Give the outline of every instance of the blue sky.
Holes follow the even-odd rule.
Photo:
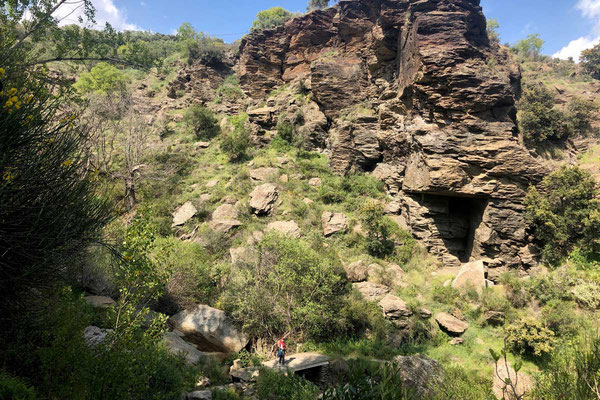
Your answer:
[[[247,32],[258,11],[275,6],[281,6],[291,11],[304,12],[308,0],[117,0],[93,0],[98,12],[97,19],[100,24],[107,20],[118,29],[140,29],[171,34],[182,22],[190,22],[196,29],[222,38],[228,42],[232,42]],[[501,41],[512,43],[533,33],[539,33],[546,42],[543,50],[545,54],[565,57],[572,56],[576,57],[582,50],[600,42],[600,0],[480,0],[486,17],[498,19],[500,26]]]

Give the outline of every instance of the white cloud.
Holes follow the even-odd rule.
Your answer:
[[[143,1],[141,1],[140,4],[142,7],[146,7],[147,5],[147,3]]]
[[[600,0],[580,0],[577,5],[576,8],[580,10],[585,17],[591,18],[595,18],[600,16]]]
[[[594,26],[591,32],[587,35],[572,41],[569,44],[553,55],[553,57],[564,59],[571,57],[577,62],[579,62],[582,51],[591,48],[600,43],[600,0],[579,0],[576,7],[582,14],[586,18],[590,19],[594,22]]]
[[[593,38],[587,37],[582,37],[572,41],[569,44],[553,55],[553,57],[563,59],[567,59],[571,57],[577,62],[579,62],[580,56],[583,50],[589,49],[600,43],[600,37]]]
[[[117,8],[112,0],[91,0],[96,10],[95,18],[96,22],[95,28],[103,28],[107,22],[114,28],[119,31],[128,30],[141,30],[141,28],[127,21],[127,17],[123,10]],[[60,21],[60,25],[76,24],[81,25],[79,21],[80,16],[84,19],[84,24],[87,24],[84,17],[81,2],[70,2],[60,8],[53,16]]]

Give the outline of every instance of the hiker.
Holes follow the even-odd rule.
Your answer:
[[[285,339],[282,337],[278,343],[278,347],[277,356],[279,360],[279,364],[284,365],[285,363]]]

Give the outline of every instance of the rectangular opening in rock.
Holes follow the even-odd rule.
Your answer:
[[[419,202],[428,209],[428,215],[433,221],[432,231],[442,240],[447,251],[462,262],[468,262],[472,254],[475,235],[477,229],[481,223],[483,215],[488,203],[488,199],[476,197],[435,195],[423,194]]]

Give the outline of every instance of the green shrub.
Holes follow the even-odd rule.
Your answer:
[[[315,400],[319,393],[318,387],[302,378],[294,374],[285,375],[280,372],[265,368],[261,370],[257,383],[256,389],[256,393],[259,399],[270,400]]]
[[[347,194],[341,187],[341,180],[336,177],[328,177],[322,180],[322,184],[319,188],[319,196],[322,202],[326,204],[330,204],[339,203],[345,201]]]
[[[224,100],[235,100],[244,97],[244,94],[239,85],[239,83],[236,74],[232,75],[229,75],[220,86],[216,89],[215,93],[216,97],[215,101],[218,103],[222,102]]]
[[[592,310],[600,309],[600,283],[592,281],[582,281],[575,286],[572,291],[574,300],[582,307],[587,309]]]
[[[554,94],[542,84],[526,87],[518,106],[519,110],[518,114],[519,128],[527,141],[542,142],[548,139],[562,139],[568,137],[570,133],[570,128],[565,114],[554,106],[556,105]]]
[[[567,106],[567,114],[568,122],[573,133],[581,135],[585,135],[592,131],[592,123],[594,120],[594,114],[598,111],[599,107],[594,101],[576,97],[569,102]]]
[[[373,256],[382,258],[393,254],[395,247],[394,242],[390,239],[391,235],[391,221],[385,218],[383,206],[379,203],[374,201],[369,201],[361,208],[361,223],[367,234],[367,241],[366,248],[369,254]]]
[[[528,305],[531,299],[531,297],[527,283],[524,279],[520,278],[518,274],[513,272],[507,272],[500,276],[500,282],[506,287],[506,296],[514,308],[522,308]]]
[[[36,400],[36,395],[34,389],[30,387],[26,384],[20,379],[9,375],[1,371],[0,372],[0,399],[5,400]]]
[[[288,121],[282,120],[277,125],[277,136],[282,140],[288,144],[293,146],[295,139],[295,128],[293,124]]]
[[[194,35],[184,38],[183,35],[180,39],[180,44],[183,54],[187,59],[188,64],[193,64],[196,60],[207,65],[217,65],[222,62],[225,56],[225,43],[221,39],[207,35],[201,32],[196,34],[194,31]]]
[[[266,29],[271,29],[283,25],[285,22],[294,17],[293,13],[286,10],[281,7],[274,7],[269,9],[261,11],[257,14],[257,17],[252,26],[250,31],[258,31]]]
[[[553,351],[555,343],[555,336],[554,332],[544,327],[540,321],[532,317],[526,317],[512,324],[506,328],[506,335],[507,347],[514,352],[525,356],[536,357],[544,356]]]
[[[221,150],[233,161],[239,161],[247,156],[247,151],[250,145],[250,139],[249,134],[245,127],[236,127],[234,131],[223,135],[221,143]]]
[[[600,338],[597,332],[581,337],[571,345],[561,347],[553,355],[551,361],[543,370],[537,380],[536,385],[532,393],[533,399],[556,400],[562,400],[567,398],[571,400],[580,400],[597,399],[600,386]]]
[[[116,92],[121,92],[125,90],[129,79],[124,73],[112,65],[105,62],[101,62],[96,65],[88,72],[82,73],[74,86],[78,90],[83,93],[88,94],[94,93],[103,95],[112,94]]]
[[[390,363],[383,364],[360,360],[348,360],[345,367],[338,368],[331,380],[336,383],[324,392],[322,398],[324,400],[368,400],[372,399],[391,400],[416,400],[417,396],[415,392],[404,385],[403,380],[397,365]]]
[[[547,303],[542,309],[542,320],[546,327],[553,331],[558,337],[567,337],[574,336],[577,332],[579,328],[579,319],[576,313],[576,303],[557,300],[554,300]]]
[[[492,379],[482,377],[478,370],[469,371],[459,366],[451,366],[444,369],[441,381],[435,383],[433,387],[433,393],[431,400],[487,400],[494,399],[495,397],[492,392]]]
[[[321,251],[302,240],[296,240],[274,234],[268,234],[258,245],[258,260],[254,263],[238,266],[232,270],[229,283],[225,288],[222,303],[235,321],[243,326],[244,331],[254,337],[263,337],[272,340],[285,333],[292,333],[298,337],[318,338],[327,337],[337,331],[336,327],[339,313],[343,306],[343,296],[348,292],[339,261],[333,254]]]
[[[536,240],[542,247],[542,256],[549,263],[554,265],[560,262],[576,247],[584,248],[590,253],[592,257],[600,252],[600,202],[597,198],[599,193],[597,185],[593,177],[587,172],[577,167],[571,167],[563,166],[543,179],[538,189],[531,187],[525,199],[526,209],[525,217],[532,229]]]
[[[212,392],[212,400],[238,400],[241,398],[240,397],[235,390],[231,389],[217,389]]]
[[[210,139],[216,136],[220,133],[220,127],[217,119],[212,111],[205,107],[195,104],[186,109],[183,121],[195,134],[198,139]]]
[[[459,290],[454,288],[450,285],[446,286],[434,286],[432,293],[432,299],[437,303],[455,306],[460,308],[464,301],[462,298]]]

